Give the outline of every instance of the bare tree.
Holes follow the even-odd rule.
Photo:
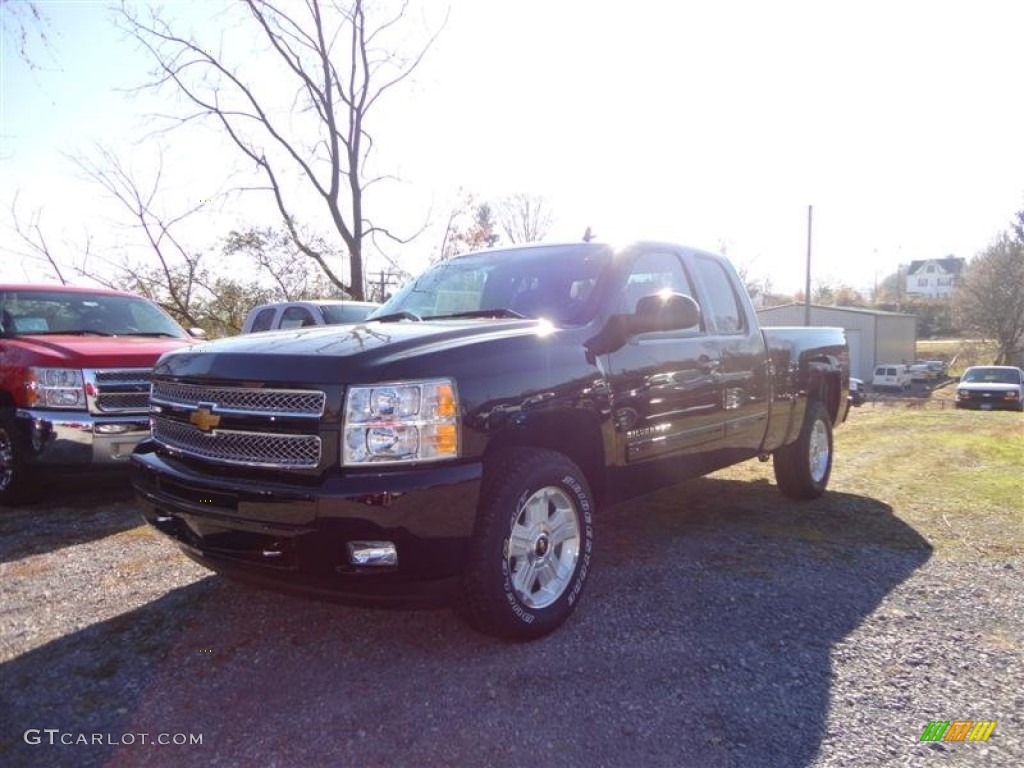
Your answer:
[[[492,206],[486,202],[478,202],[476,196],[470,193],[463,193],[460,189],[461,199],[449,213],[440,248],[433,261],[440,261],[465,252],[493,247],[500,240]]]
[[[502,198],[498,204],[498,219],[507,238],[511,243],[527,243],[542,240],[547,234],[552,224],[552,213],[547,200],[543,196],[524,193],[518,193]]]
[[[220,247],[225,258],[242,254],[255,268],[241,274],[226,274],[223,261],[211,260],[212,251],[189,248],[182,232],[189,218],[202,204],[173,215],[163,214],[155,204],[161,182],[162,164],[158,163],[153,177],[145,186],[135,178],[129,168],[109,150],[99,146],[92,158],[71,158],[88,178],[104,189],[128,218],[128,229],[138,237],[130,252],[111,258],[108,251],[92,252],[92,242],[87,239],[83,247],[65,240],[54,241],[44,230],[41,211],[35,210],[27,219],[18,212],[17,195],[11,208],[12,227],[22,247],[3,249],[24,258],[48,263],[63,284],[67,273],[82,276],[107,287],[137,293],[161,305],[185,327],[202,327],[212,336],[238,333],[249,309],[259,304],[275,301],[330,296],[333,286],[314,265],[300,255],[287,233],[270,227],[231,232]]]
[[[198,119],[213,120],[264,177],[290,236],[301,252],[316,262],[334,285],[359,300],[364,296],[364,240],[379,234],[396,242],[407,242],[374,222],[363,211],[367,189],[386,176],[367,177],[367,160],[374,146],[367,121],[382,97],[405,80],[416,69],[438,33],[412,54],[406,56],[385,46],[386,36],[395,31],[406,15],[406,1],[392,15],[374,23],[368,20],[364,0],[353,0],[347,5],[321,0],[307,0],[303,4],[264,0],[243,0],[253,34],[268,44],[271,55],[291,82],[295,95],[292,110],[282,118],[276,110],[281,87],[247,76],[243,61],[233,66],[202,42],[174,31],[156,12],[144,18],[133,5],[122,3],[121,16],[127,27],[150,53],[156,65],[155,79],[145,87],[173,86],[196,110],[178,119],[183,123]],[[305,189],[311,189],[325,207],[332,224],[344,243],[349,268],[347,278],[341,275],[334,258],[294,224],[297,192],[286,185],[286,175],[297,172]]]
[[[66,285],[67,281],[59,259],[54,253],[44,233],[41,222],[43,212],[39,209],[33,210],[28,221],[23,221],[17,209],[18,199],[18,193],[15,193],[10,209],[11,222],[14,232],[21,244],[21,248],[5,248],[10,252],[19,257],[48,263],[62,285]]]
[[[1011,229],[1015,237],[1018,242],[1024,243],[1024,208],[1015,214],[1013,219],[1011,222]]]
[[[305,299],[330,297],[337,290],[316,267],[305,258],[288,233],[272,227],[251,227],[241,231],[232,230],[224,241],[223,252],[226,256],[243,255],[263,274],[267,276],[274,287],[272,291],[275,300],[293,301]]]
[[[182,321],[194,326],[199,324],[195,308],[196,290],[202,286],[201,252],[190,251],[176,234],[176,226],[203,207],[202,201],[173,215],[163,215],[155,206],[163,171],[162,158],[158,163],[151,182],[144,186],[134,178],[129,168],[109,149],[97,145],[95,158],[79,157],[72,158],[88,179],[96,183],[127,212],[132,221],[132,228],[142,234],[145,244],[156,258],[156,268],[134,264],[125,259],[118,262],[105,257],[100,258],[105,268],[100,271],[93,270],[87,253],[77,268],[80,273],[104,285],[129,289],[142,294],[161,304]],[[112,267],[115,273],[113,278],[107,276]]]
[[[40,8],[40,4],[32,0],[0,0],[0,35],[12,43],[20,58],[30,69],[37,70],[39,66],[30,51],[33,46],[33,41],[37,41],[45,48],[52,50],[48,29],[50,25],[50,21]]]
[[[956,310],[963,327],[996,341],[998,345],[996,364],[1007,363],[1015,352],[1024,346],[1024,239],[1004,233],[997,241],[971,261],[957,286],[954,298]]]

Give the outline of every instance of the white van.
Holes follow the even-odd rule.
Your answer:
[[[912,385],[912,381],[911,374],[907,366],[902,364],[881,364],[875,367],[872,383],[872,388],[889,388],[903,390],[909,389]]]

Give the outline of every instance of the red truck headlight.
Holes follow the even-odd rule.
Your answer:
[[[25,399],[29,407],[80,409],[86,408],[86,397],[82,370],[76,369],[38,367],[30,367],[27,371],[25,381]]]

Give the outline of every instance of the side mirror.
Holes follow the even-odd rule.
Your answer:
[[[193,327],[188,329],[188,334],[192,337],[199,340],[207,340],[208,336],[205,330],[197,327]]]
[[[631,336],[647,332],[677,330],[694,327],[699,324],[701,316],[699,305],[690,297],[676,293],[654,294],[641,298],[637,305],[636,314],[612,315],[598,334],[584,343],[589,355],[595,355],[613,352],[625,345]]]
[[[680,330],[693,327],[699,324],[701,317],[700,307],[693,298],[679,293],[659,294],[644,296],[638,301],[636,314],[630,317],[629,329],[632,334],[660,331]]]

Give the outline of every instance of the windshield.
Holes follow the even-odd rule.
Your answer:
[[[401,290],[372,315],[370,319],[409,311],[424,319],[487,311],[510,311],[527,318],[544,318],[562,326],[587,323],[596,312],[595,287],[602,270],[611,260],[611,251],[607,247],[581,244],[510,249],[456,257],[435,265]]]
[[[1020,383],[1020,375],[1015,369],[991,368],[973,368],[964,373],[963,381],[967,382],[1016,384]]]
[[[187,338],[187,334],[169,315],[152,303],[139,297],[99,293],[35,290],[17,290],[13,291],[0,291],[0,323],[5,336],[70,334],[107,336],[116,335],[130,335]]]
[[[373,304],[338,304],[336,305],[321,305],[321,311],[327,324],[336,324],[355,323],[363,320],[379,305]]]

